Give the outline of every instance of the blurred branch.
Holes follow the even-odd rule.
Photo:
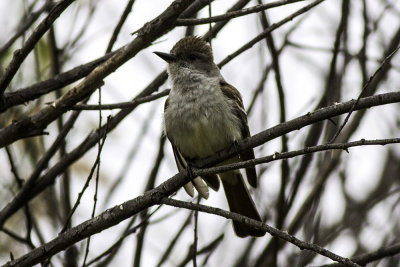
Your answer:
[[[179,267],[185,267],[190,261],[192,259],[198,255],[205,254],[205,253],[214,251],[219,244],[220,244],[224,237],[224,233],[222,233],[202,248],[197,251],[195,255],[193,254],[194,248],[193,250],[193,246],[191,246],[188,248],[188,252],[186,256],[179,265],[176,266]]]
[[[233,53],[229,55],[217,65],[220,67],[220,68],[225,65],[238,55],[249,49],[253,46],[258,42],[262,40],[270,33],[281,26],[288,22],[292,20],[296,17],[305,13],[325,0],[317,0],[293,13],[293,14],[287,17],[276,23],[274,23],[269,27],[266,29],[261,33],[244,45],[239,49]]]
[[[193,242],[189,250],[188,256],[187,258],[192,258],[193,266],[193,267],[197,267],[197,263],[198,247],[198,221],[199,213],[196,209],[196,211],[194,211],[194,224],[193,231],[194,235],[193,238]],[[197,202],[197,204],[199,204],[201,200],[201,197],[198,197]],[[191,257],[190,257],[190,253],[193,256]]]
[[[0,78],[0,107],[3,106],[3,96],[4,92],[16,73],[22,63],[31,51],[32,51],[36,44],[47,31],[53,24],[56,19],[60,16],[60,14],[66,10],[70,4],[71,4],[76,0],[63,0],[57,4],[50,10],[48,15],[36,28],[31,36],[27,39],[25,43],[21,49],[15,50],[14,55],[10,63],[3,74]]]
[[[361,266],[348,259],[335,254],[328,250],[321,247],[316,244],[309,243],[302,241],[298,239],[294,236],[290,235],[286,232],[270,226],[261,222],[251,219],[239,214],[208,206],[187,202],[177,200],[169,198],[162,198],[160,203],[180,208],[183,208],[203,212],[220,216],[225,218],[244,223],[255,228],[264,230],[273,236],[281,239],[291,243],[298,247],[302,250],[304,249],[312,251],[321,255],[329,258],[335,261],[342,263],[346,266]]]
[[[279,56],[279,51],[277,51],[274,38],[271,31],[269,34],[267,34],[265,39],[271,55],[272,61],[271,65],[275,75],[275,82],[277,90],[279,102],[279,122],[282,123],[286,121],[286,113],[285,94],[282,82],[281,71]],[[290,174],[289,162],[284,160],[285,161],[281,161],[281,171],[280,188],[279,193],[278,200],[275,206],[276,211],[277,215],[275,224],[277,228],[281,229],[285,218],[287,213],[286,189],[287,187]],[[279,239],[273,239],[272,242],[274,249],[273,253],[268,254],[272,262],[267,265],[277,266],[278,250],[279,252],[278,245]],[[260,12],[260,18],[261,24],[264,29],[271,27],[267,18],[266,12]],[[287,135],[281,135],[281,152],[288,152],[288,139]],[[259,0],[259,3],[262,3],[261,0]]]
[[[122,27],[126,20],[128,16],[132,9],[135,0],[129,0],[120,18],[113,32],[110,40],[106,50],[106,54],[112,51],[112,47],[113,47],[122,28]]]
[[[228,12],[222,15],[205,18],[193,19],[178,19],[176,25],[177,26],[191,26],[195,25],[206,24],[216,22],[223,21],[242,16],[258,12],[268,9],[285,5],[292,3],[304,1],[305,0],[281,0],[266,4],[262,4],[258,5],[248,8],[240,10]]]
[[[20,89],[13,92],[8,92],[4,93],[4,102],[2,106],[0,106],[0,112],[4,112],[11,107],[25,103],[36,99],[43,95],[61,88],[66,86],[86,76],[91,72],[98,66],[103,63],[112,56],[120,50],[117,50],[97,59],[82,65],[76,67],[72,69],[65,72],[59,74],[47,80],[39,82],[25,88]]]
[[[263,74],[254,92],[253,96],[247,109],[247,112],[248,116],[250,115],[253,110],[254,105],[258,96],[264,89],[264,85],[272,68],[272,64],[268,64],[265,68],[263,72]],[[276,52],[278,57],[282,54],[283,50],[287,48],[290,43],[289,38],[292,34],[299,26],[304,20],[307,16],[303,16],[293,25],[291,27],[287,32],[284,37],[284,41],[280,47]]]
[[[164,152],[166,137],[162,132],[159,141],[159,146],[157,154],[151,171],[148,178],[146,179],[147,183],[145,187],[144,192],[146,192],[154,188],[155,183],[157,175],[159,171],[162,161],[164,158]],[[145,235],[147,232],[148,223],[144,222],[137,236],[136,247],[134,256],[134,260],[133,267],[141,267],[141,258],[143,250],[143,246],[145,239]],[[146,218],[148,215],[148,210],[146,209],[140,213],[140,218]]]
[[[206,40],[210,40],[215,37],[219,32],[229,21],[230,20],[225,20],[227,21],[222,21],[218,22],[213,26],[211,30],[210,30],[205,34],[203,35],[203,39]],[[238,10],[242,9],[245,5],[249,3],[250,0],[238,0],[232,7],[227,10],[227,12],[235,11]],[[208,1],[204,1],[208,4],[210,2]]]
[[[11,38],[2,46],[0,48],[0,59],[4,54],[13,44],[18,38],[28,30],[39,17],[42,14],[47,10],[53,6],[53,5],[52,1],[46,1],[43,5],[39,10],[32,12],[29,13],[28,17],[23,17],[23,20],[18,27],[18,28]]]
[[[391,59],[394,55],[400,48],[400,46],[399,46],[384,59],[382,63],[376,70],[372,76],[370,77],[368,81],[364,86],[353,105],[349,111],[345,119],[335,134],[329,142],[331,143],[335,141],[335,140],[347,123],[355,107],[367,89],[374,79],[382,70],[383,66],[385,66]]]
[[[177,233],[173,239],[172,239],[167,248],[161,257],[157,265],[157,267],[161,267],[164,262],[165,262],[175,246],[178,240],[182,235],[182,234],[184,231],[188,226],[189,225],[193,215],[193,211],[191,211],[182,225],[179,229]]]
[[[2,228],[1,231],[13,239],[26,245],[31,249],[34,249],[35,247],[31,240],[23,237],[5,228]]]
[[[72,209],[70,210],[63,227],[60,232],[61,233],[65,232],[69,227],[72,216],[79,205],[82,197],[84,193],[88,187],[91,180],[95,171],[95,170],[99,168],[101,151],[102,151],[106,138],[107,134],[103,134],[105,135],[101,137],[102,139],[99,149],[97,153],[96,159],[91,169],[84,185],[81,191],[78,195],[78,197]],[[94,217],[92,213],[92,218]]]
[[[270,52],[272,60],[272,67],[274,71],[275,77],[275,82],[279,98],[279,122],[282,123],[286,121],[286,111],[285,94],[283,86],[280,68],[279,52],[276,48],[275,41],[273,36],[271,32],[266,35],[266,42]],[[287,183],[290,175],[290,171],[289,166],[287,161],[281,161],[281,185],[278,202],[276,206],[278,215],[277,217],[276,226],[279,228],[281,228],[284,218],[286,214],[286,197],[285,195]],[[263,28],[267,28],[270,26],[265,12],[260,12],[260,18]],[[281,140],[282,152],[288,152],[288,139],[286,135],[282,135]]]
[[[400,243],[391,246],[379,248],[378,250],[358,256],[351,258],[352,261],[364,266],[365,265],[374,261],[376,261],[387,257],[391,257],[395,255],[400,253]],[[319,267],[337,267],[344,266],[338,263],[335,263],[331,264],[322,265]]]

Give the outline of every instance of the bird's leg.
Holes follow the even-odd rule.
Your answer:
[[[187,162],[186,170],[191,181],[195,178],[195,176],[193,172],[193,166],[192,162],[188,161]]]

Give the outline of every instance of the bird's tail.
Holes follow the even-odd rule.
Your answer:
[[[246,186],[241,173],[237,171],[233,171],[220,174],[221,179],[222,183],[230,210],[231,211],[245,216],[258,221],[262,221],[260,216]],[[237,236],[241,237],[252,236],[259,237],[264,235],[266,233],[264,231],[258,230],[250,227],[245,224],[239,222],[233,221],[233,227],[235,232]]]

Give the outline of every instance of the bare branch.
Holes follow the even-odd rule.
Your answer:
[[[30,117],[25,118],[13,123],[7,127],[0,130],[0,148],[26,136],[28,132],[36,131],[45,127],[59,116],[70,109],[74,105],[88,96],[103,83],[103,79],[108,75],[114,71],[128,60],[133,57],[142,49],[150,45],[152,41],[171,30],[176,19],[183,10],[190,4],[191,0],[176,0],[159,16],[143,26],[139,31],[137,37],[130,43],[94,70],[80,83],[51,105],[44,108]]]
[[[22,63],[35,46],[40,39],[47,31],[53,24],[56,19],[60,16],[60,14],[66,10],[70,4],[71,4],[76,0],[63,0],[53,7],[50,11],[47,17],[38,25],[33,33],[27,40],[22,48],[14,52],[14,55],[12,60],[1,77],[0,78],[0,107],[2,106],[3,98],[3,94],[7,87],[10,83]]]
[[[245,223],[257,229],[261,229],[267,232],[273,236],[289,242],[293,244],[303,250],[304,249],[312,251],[329,258],[333,260],[341,263],[347,266],[359,267],[359,265],[346,258],[340,256],[334,253],[315,244],[310,243],[302,241],[294,236],[275,228],[263,223],[246,217],[236,213],[226,211],[221,209],[208,206],[181,201],[169,198],[163,198],[159,203],[177,207],[184,208],[188,209],[217,215],[243,223]]]
[[[300,2],[305,0],[281,0],[266,4],[262,4],[258,5],[248,8],[240,10],[234,11],[229,12],[222,15],[205,18],[193,19],[178,19],[176,25],[177,26],[191,26],[195,25],[206,24],[216,22],[223,21],[242,16],[258,12],[268,9],[285,5],[292,3]]]
[[[249,49],[253,46],[258,42],[262,40],[270,33],[281,26],[288,22],[292,20],[296,17],[305,13],[325,0],[317,0],[293,13],[293,14],[278,22],[273,24],[261,33],[244,45],[234,53],[233,53],[229,55],[217,65],[221,67],[225,65],[238,55]]]

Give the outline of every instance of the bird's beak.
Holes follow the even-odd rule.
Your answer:
[[[169,63],[172,62],[176,61],[177,59],[177,57],[175,55],[167,53],[161,52],[159,52],[155,51],[154,54],[155,54],[164,60]]]

